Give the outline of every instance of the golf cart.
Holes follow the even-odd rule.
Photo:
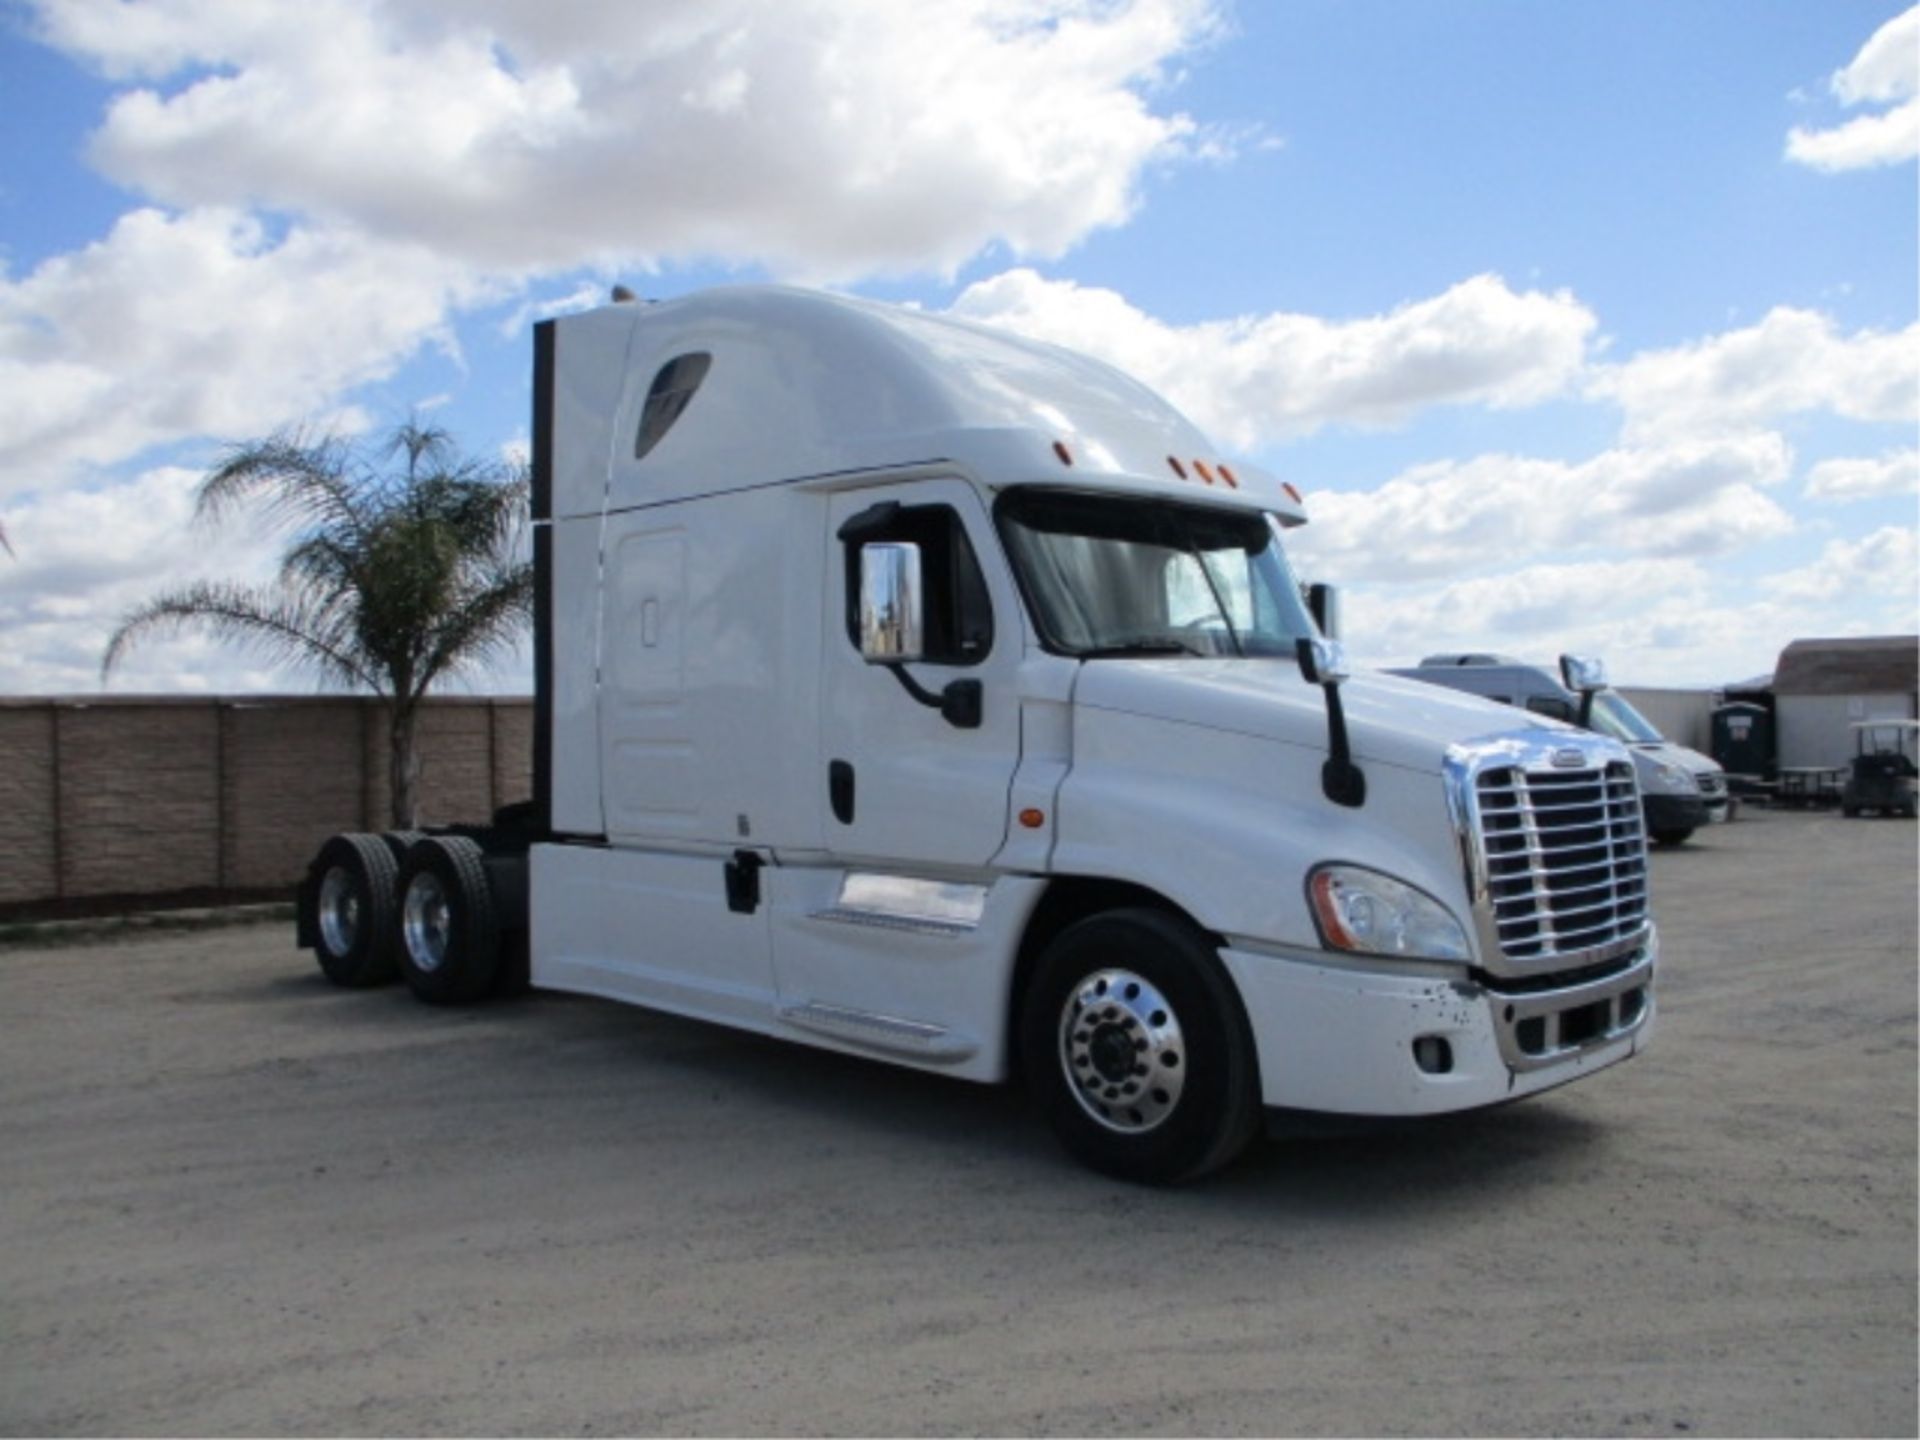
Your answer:
[[[1856,737],[1856,753],[1842,792],[1842,814],[1852,818],[1867,810],[1913,818],[1916,814],[1916,777],[1919,773],[1914,756],[1920,721],[1908,719],[1874,719],[1851,724]]]

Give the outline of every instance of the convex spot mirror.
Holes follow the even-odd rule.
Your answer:
[[[872,664],[896,664],[921,660],[924,651],[921,549],[917,543],[877,541],[864,544],[860,552],[859,631],[862,658]]]

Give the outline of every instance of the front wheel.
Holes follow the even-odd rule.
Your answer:
[[[1081,921],[1061,934],[1041,957],[1023,1006],[1020,1047],[1029,1085],[1058,1138],[1071,1153],[1093,1168],[1129,1180],[1163,1184],[1198,1177],[1233,1160],[1258,1131],[1260,1095],[1252,1032],[1234,987],[1212,946],[1190,923],[1160,911],[1139,909],[1110,912]]]
[[[1651,832],[1652,838],[1656,843],[1672,847],[1681,845],[1691,837],[1694,832],[1692,828],[1681,828],[1677,829],[1655,829]]]

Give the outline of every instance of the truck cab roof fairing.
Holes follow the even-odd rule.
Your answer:
[[[1288,525],[1305,520],[1303,510],[1274,477],[1243,461],[1229,462],[1236,484],[1202,482],[1193,461],[1218,462],[1220,452],[1191,422],[1149,389],[1100,360],[960,320],[839,295],[775,286],[721,288],[658,304],[611,306],[556,321],[561,387],[604,388],[609,365],[624,375],[619,404],[600,408],[613,428],[582,459],[605,454],[607,470],[593,464],[562,465],[556,475],[554,514],[584,515],[801,478],[938,461],[960,464],[994,483],[1063,478],[1090,487],[1145,491],[1276,513]],[[670,432],[641,459],[632,458],[650,386],[664,363],[690,351],[711,354],[711,371]],[[568,376],[574,358],[599,376]]]

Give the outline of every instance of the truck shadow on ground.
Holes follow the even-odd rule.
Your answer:
[[[1309,1133],[1261,1137],[1232,1167],[1189,1185],[1156,1189],[1113,1180],[1081,1167],[1058,1146],[1020,1084],[984,1085],[588,997],[539,992],[470,1006],[439,1008],[418,1004],[399,986],[343,992],[313,969],[280,970],[221,998],[227,1002],[272,1001],[305,1008],[320,1024],[350,1028],[416,1055],[433,1052],[455,1070],[482,1065],[504,1095],[560,1096],[618,1147],[649,1148],[648,1121],[663,1104],[711,1108],[726,1126],[754,1133],[758,1163],[772,1173],[797,1173],[818,1162],[823,1149],[867,1173],[910,1172],[917,1180],[889,1202],[911,1205],[947,1186],[976,1189],[985,1178],[1031,1203],[1162,1211],[1186,1224],[1210,1216],[1261,1225],[1283,1219],[1391,1220],[1443,1207],[1480,1205],[1493,1193],[1509,1204],[1518,1189],[1561,1182],[1569,1166],[1608,1146],[1610,1131],[1555,1095],[1476,1112],[1411,1120],[1310,1123]],[[507,1124],[539,1124],[537,1103]]]
[[[950,1171],[955,1185],[976,1184],[984,1170],[1022,1188],[1054,1182],[1083,1197],[1087,1188],[1175,1206],[1185,1214],[1258,1210],[1276,1217],[1321,1214],[1388,1216],[1450,1204],[1474,1205],[1496,1191],[1507,1200],[1530,1183],[1558,1184],[1568,1164],[1605,1145],[1610,1131],[1552,1095],[1474,1112],[1406,1120],[1314,1123],[1260,1139],[1229,1169],[1184,1187],[1152,1188],[1114,1181],[1080,1167],[1057,1145],[1020,1084],[983,1085],[599,1001],[544,995],[512,1003],[535,1028],[550,1017],[566,1030],[578,1063],[630,1072],[636,1093],[661,1084],[660,1070],[674,1071],[674,1081],[722,1096],[732,1114],[758,1109],[773,1151],[791,1147],[795,1164],[825,1141],[845,1155],[901,1160],[927,1174]],[[545,1063],[556,1053],[550,1036],[536,1043]],[[778,1170],[783,1158],[770,1152],[765,1162]]]

